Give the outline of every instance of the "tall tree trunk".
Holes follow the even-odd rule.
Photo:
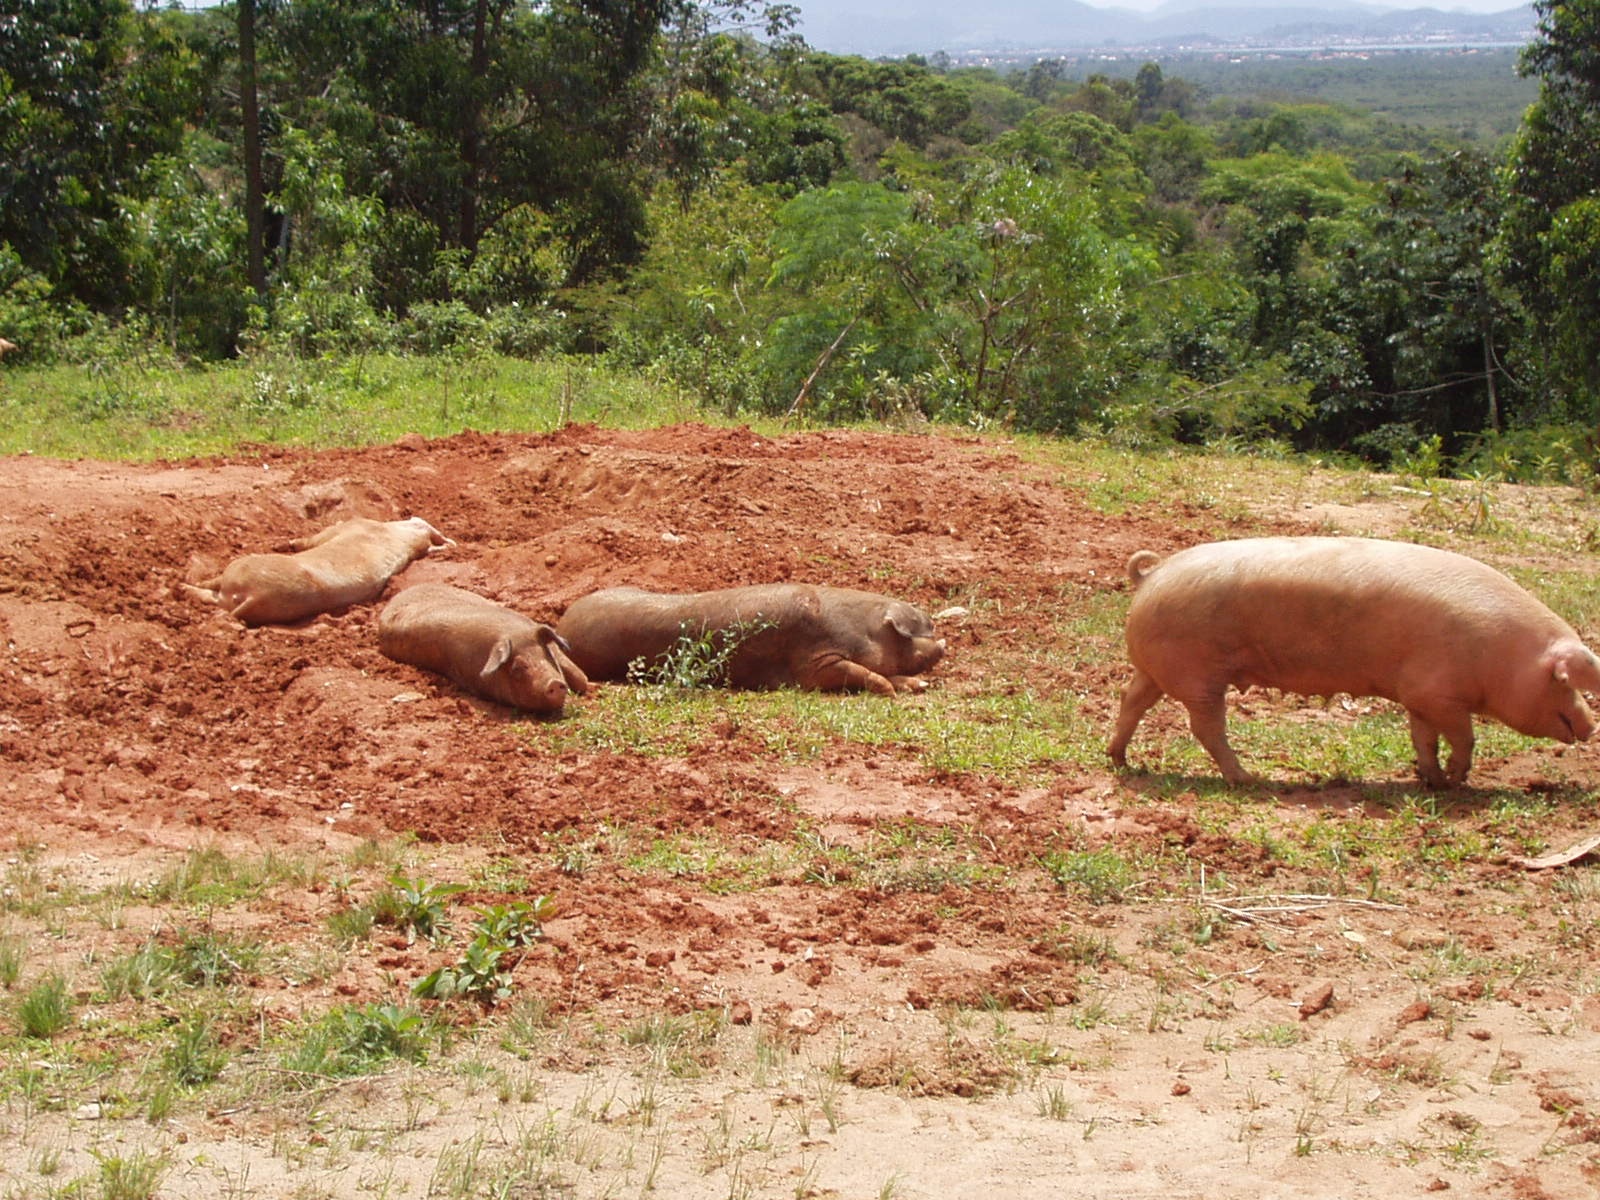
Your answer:
[[[469,254],[475,253],[479,236],[478,221],[478,199],[481,177],[481,97],[480,85],[488,66],[487,33],[488,0],[475,0],[473,36],[468,86],[470,99],[462,111],[461,153],[464,170],[463,186],[460,205],[459,243]]]
[[[1493,348],[1492,331],[1486,285],[1482,268],[1480,263],[1477,283],[1480,336],[1487,396],[1487,419],[1491,431],[1497,435],[1501,430],[1501,418],[1497,384],[1497,371]]]
[[[238,0],[238,19],[245,176],[245,204],[247,224],[247,273],[249,285],[260,301],[265,301],[267,291],[264,256],[264,203],[255,39],[256,9],[255,0]]]

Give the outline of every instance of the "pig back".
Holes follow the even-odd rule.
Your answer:
[[[1507,661],[1533,655],[1559,636],[1574,636],[1567,624],[1503,574],[1469,557],[1433,548],[1377,539],[1304,537],[1247,539],[1207,544],[1179,552],[1144,571],[1128,613],[1127,638],[1130,658],[1170,695],[1212,692],[1226,686],[1263,686],[1310,695],[1341,692],[1401,699],[1403,690],[1423,686],[1481,693]]]
[[[726,663],[726,683],[738,688],[766,689],[793,685],[809,686],[817,671],[831,661],[850,660],[887,675],[915,675],[935,664],[945,648],[934,636],[932,619],[910,604],[872,593],[809,584],[775,583],[684,594],[651,593],[634,588],[605,589],[575,601],[557,624],[557,632],[569,643],[573,660],[591,678],[625,680],[630,664],[639,660],[656,667],[684,636],[695,640],[716,632],[738,639]]]
[[[790,637],[797,624],[818,611],[814,588],[804,585],[770,584],[683,594],[650,592],[632,587],[606,588],[575,600],[557,622],[556,630],[569,646],[571,659],[591,679],[626,680],[631,663],[641,660],[656,667],[683,637],[700,638],[711,632],[739,633],[742,641],[729,663],[730,682],[744,687],[742,663],[767,660],[774,654],[780,630]]]
[[[504,637],[534,639],[539,623],[475,593],[450,585],[427,583],[404,589],[384,607],[379,619],[379,643],[381,652],[392,659],[444,674],[465,685],[474,685],[496,643]]]

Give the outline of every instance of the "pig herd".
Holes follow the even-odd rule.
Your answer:
[[[1132,668],[1108,750],[1119,767],[1142,716],[1165,694],[1186,706],[1192,731],[1230,783],[1250,779],[1225,736],[1226,691],[1257,686],[1306,695],[1378,696],[1398,703],[1407,711],[1419,778],[1430,788],[1463,783],[1472,762],[1474,714],[1493,718],[1522,733],[1570,743],[1589,738],[1597,724],[1582,692],[1600,693],[1600,662],[1567,623],[1507,576],[1469,557],[1421,545],[1348,537],[1266,537],[1202,544],[1169,556],[1140,551],[1127,564],[1133,595],[1125,629]],[[470,693],[537,714],[559,712],[570,693],[586,694],[592,680],[625,680],[636,663],[655,668],[685,639],[715,638],[727,649],[721,675],[730,687],[870,691],[882,695],[921,690],[946,649],[927,613],[909,603],[865,591],[799,584],[769,584],[677,596],[613,587],[575,600],[553,628],[459,587],[423,583],[401,590],[379,614],[379,647],[389,658],[442,675]],[[346,520],[294,544],[294,553],[245,554],[209,581],[184,586],[248,624],[289,623],[381,597],[391,579],[416,559],[454,543],[425,520]],[[1440,766],[1440,738],[1451,752]]]

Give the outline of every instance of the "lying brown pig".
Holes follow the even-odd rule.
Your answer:
[[[248,625],[290,623],[355,604],[369,602],[381,595],[391,578],[417,558],[454,542],[418,516],[386,523],[361,517],[343,521],[291,543],[297,553],[248,554],[234,560],[214,579],[188,587],[197,594],[219,604]]]
[[[1160,559],[1149,550],[1133,554],[1127,567],[1136,591],[1125,626],[1128,652],[1136,672],[1124,690],[1109,756],[1125,766],[1127,745],[1144,713],[1165,693],[1188,708],[1191,729],[1230,783],[1249,779],[1225,736],[1225,695],[1228,687],[1262,686],[1307,695],[1379,696],[1398,702],[1407,710],[1419,777],[1427,786],[1462,783],[1472,763],[1474,713],[1491,717],[1524,734],[1572,742],[1589,738],[1597,724],[1579,689],[1600,693],[1600,664],[1567,623],[1502,573],[1466,556],[1428,547],[1373,539],[1328,537],[1277,537],[1208,543]],[[1440,770],[1438,741],[1441,735],[1451,747],[1447,769]]]
[[[815,690],[865,690],[885,695],[925,688],[920,674],[931,669],[944,654],[944,641],[935,637],[931,617],[911,604],[867,592],[801,584],[767,584],[691,594],[660,594],[627,587],[602,590],[575,601],[556,625],[577,663],[592,679],[627,679],[630,664],[641,660],[647,669],[658,667],[682,637],[698,639],[711,634],[730,647],[724,682],[735,688],[768,689],[791,686]]]
[[[541,713],[560,712],[570,691],[586,695],[590,684],[582,671],[569,659],[554,629],[463,589],[441,584],[420,584],[403,590],[384,607],[379,619],[379,646],[389,658],[445,675],[467,691],[513,707]]]

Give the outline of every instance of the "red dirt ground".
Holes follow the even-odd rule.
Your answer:
[[[815,766],[774,768],[732,720],[680,758],[544,748],[545,731],[377,652],[375,604],[290,627],[246,628],[182,590],[241,553],[273,548],[346,516],[424,516],[458,544],[411,566],[397,583],[454,582],[550,621],[580,594],[619,583],[683,591],[787,579],[892,592],[931,611],[967,604],[977,616],[951,622],[935,688],[994,692],[997,664],[1023,664],[1034,693],[1071,697],[1103,741],[1122,671],[1075,663],[1052,631],[1049,654],[1029,655],[1061,604],[1121,588],[1127,555],[1215,537],[1311,527],[1294,518],[1229,522],[1206,512],[1148,503],[1112,517],[996,439],[830,432],[768,438],[746,430],[686,426],[634,434],[576,426],[548,436],[478,435],[312,454],[267,447],[210,461],[148,466],[0,459],[0,762],[6,775],[0,846],[45,847],[57,858],[115,864],[198,845],[335,847],[413,832],[436,859],[518,859],[530,892],[559,897],[547,939],[518,967],[518,988],[548,994],[562,1014],[684,1012],[716,1005],[798,1044],[820,1034],[854,1038],[845,1067],[856,1086],[924,1097],[992,1093],[1004,1071],[976,1057],[917,1060],[894,1021],[989,1002],[1010,1013],[1071,1011],[1095,985],[1096,969],[1049,950],[1066,922],[1134,951],[1157,921],[1119,930],[1123,908],[1096,908],[1051,889],[896,891],[776,878],[758,891],[717,896],[698,882],[592,871],[578,884],[555,865],[561,847],[625,826],[750,841],[786,837],[804,820],[841,845],[904,817],[985,841],[991,860],[1025,869],[1053,838],[1172,850],[1259,892],[1275,891],[1275,865],[1261,844],[1218,836],[1133,776],[1062,771],[1047,787],[1021,788],[971,774],[935,772],[884,748],[836,742]],[[1580,954],[1501,985],[1492,1007],[1475,975],[1418,983],[1418,965],[1445,943],[1541,963],[1556,954],[1554,876],[1527,877],[1487,855],[1467,897],[1406,891],[1404,912],[1315,912],[1290,922],[1297,951],[1277,959],[1253,932],[1193,953],[1166,983],[1148,969],[1127,975],[1120,1048],[1079,1102],[1111,1115],[1022,1176],[954,1157],[930,1180],[898,1167],[902,1195],[955,1194],[1006,1177],[1024,1194],[1312,1196],[1347,1178],[1353,1195],[1407,1195],[1434,1187],[1515,1196],[1592,1194],[1594,1155],[1536,1094],[1566,1087],[1562,1115],[1596,1104],[1591,1072],[1566,1070],[1596,1046],[1600,1023]],[[1204,1029],[1338,1020],[1321,1042],[1344,1109],[1386,1130],[1371,1147],[1345,1129],[1341,1155],[1302,1154],[1328,1127],[1299,1129],[1315,1081],[1252,1125],[1256,1094],[1235,1094],[1225,1057],[1200,1050]],[[1578,798],[1600,777],[1600,748],[1544,748],[1480,763],[1473,783]],[[441,955],[397,942],[351,960],[329,984],[344,999],[394,999]],[[1293,830],[1408,789],[1406,763],[1369,788],[1296,785],[1263,807]],[[1552,1048],[1505,1084],[1486,1055],[1543,1036]],[[1473,798],[1446,798],[1439,815],[1472,833],[1492,820]],[[1395,1081],[1425,1053],[1461,1059],[1401,1096]],[[282,924],[311,923],[338,903],[330,894],[284,906]],[[1156,1015],[1166,988],[1187,996],[1182,1043]],[[885,1181],[860,1167],[851,1186],[824,1181],[807,1194],[867,1194]],[[1594,820],[1588,799],[1551,825],[1555,844]],[[1447,1009],[1486,1034],[1461,1042],[1432,1019]],[[1180,713],[1153,714],[1133,753],[1162,729],[1181,736]],[[1445,1153],[1486,1128],[1484,1156]],[[1145,1049],[1126,1014],[1150,1005]],[[1527,1017],[1555,1009],[1560,1038]],[[1471,1109],[1441,1135],[1426,1123]],[[1211,984],[1233,976],[1233,1000]],[[703,1194],[734,1194],[720,1178]]]

